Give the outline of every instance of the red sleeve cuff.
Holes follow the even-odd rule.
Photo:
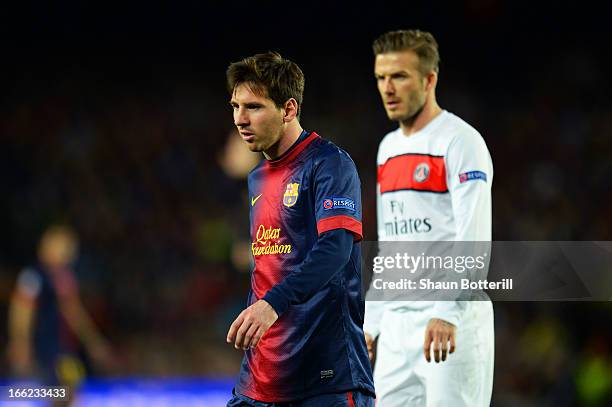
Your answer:
[[[317,224],[317,229],[319,235],[330,230],[343,228],[353,233],[355,241],[359,241],[363,239],[362,232],[362,223],[354,218],[344,215],[339,215],[321,219]]]

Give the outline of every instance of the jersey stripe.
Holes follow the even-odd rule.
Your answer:
[[[423,153],[402,153],[404,154],[399,154],[395,156],[391,156],[387,158],[387,160],[403,156],[415,156],[440,158],[444,158],[444,156],[442,155],[438,155]]]
[[[349,216],[343,215],[339,215],[321,219],[317,224],[317,230],[319,235],[327,231],[335,229],[343,228],[353,233],[355,241],[359,241],[363,239],[362,230],[362,223],[355,219]]]
[[[348,392],[347,394],[347,398],[349,407],[355,407],[354,399],[353,398],[353,394],[352,392]]]
[[[412,190],[416,191],[444,193],[448,192],[446,180],[446,170],[444,161],[444,157],[421,154],[404,154],[389,158],[384,164],[378,166],[378,181],[381,194],[403,190]]]

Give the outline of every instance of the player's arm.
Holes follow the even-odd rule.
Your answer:
[[[34,367],[33,346],[33,322],[35,317],[36,307],[36,300],[41,288],[41,277],[32,270],[26,269],[19,274],[16,287],[10,301],[8,319],[8,331],[9,341],[7,349],[9,361],[14,372],[19,375],[27,375],[32,372]]]
[[[66,276],[56,288],[59,306],[60,311],[70,329],[72,330],[84,345],[89,354],[96,363],[108,369],[112,368],[115,363],[110,347],[106,340],[99,331],[89,314],[82,303],[79,296],[76,281],[71,274],[66,274]]]
[[[262,299],[268,302],[280,316],[290,305],[303,304],[324,287],[332,278],[338,272],[349,262],[354,240],[353,234],[344,229],[340,228],[325,232],[319,236],[317,241],[300,266],[280,283],[270,289]]]
[[[493,175],[493,171],[489,152],[483,139],[476,133],[470,133],[455,138],[449,146],[446,157],[447,175],[447,182],[451,198],[456,228],[456,241],[460,242],[457,251],[464,254],[467,249],[465,242],[486,242],[491,240],[491,186]],[[434,358],[436,362],[446,360],[447,353],[454,353],[456,328],[460,323],[466,304],[461,301],[436,301],[433,310],[432,317],[426,328],[424,344],[424,351],[427,361],[431,360],[430,350],[433,344]]]
[[[78,337],[84,345],[90,355],[96,363],[100,364],[108,368],[114,363],[113,358],[109,344],[99,331],[78,297],[67,299],[60,301],[60,310],[70,328]]]

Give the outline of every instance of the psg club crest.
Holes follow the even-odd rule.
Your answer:
[[[288,207],[290,207],[294,205],[297,201],[299,189],[299,183],[290,183],[288,184],[287,185],[286,190],[283,196],[283,204]]]
[[[424,182],[428,177],[430,173],[430,168],[428,164],[426,163],[420,163],[416,168],[413,175],[415,181],[418,182]]]

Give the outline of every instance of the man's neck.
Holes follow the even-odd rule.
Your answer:
[[[419,131],[429,124],[433,119],[439,115],[443,111],[434,99],[433,101],[429,101],[425,104],[420,112],[412,118],[408,120],[404,121],[400,121],[400,127],[404,135],[408,137]]]
[[[263,152],[264,156],[267,160],[275,160],[281,156],[296,142],[303,130],[300,124],[295,119],[295,122],[290,123],[284,130],[278,142],[267,150]]]

